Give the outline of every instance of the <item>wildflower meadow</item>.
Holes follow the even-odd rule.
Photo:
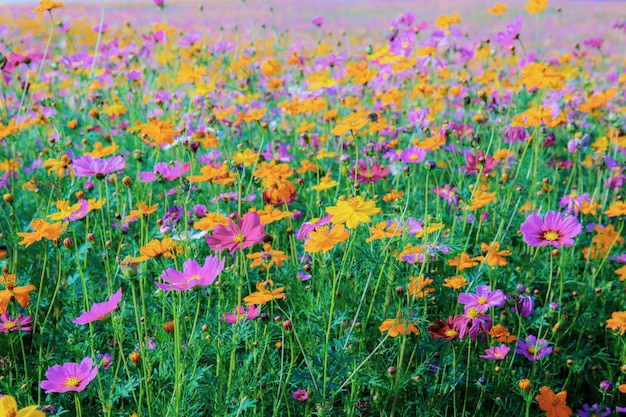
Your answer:
[[[173,0],[97,1],[21,0],[0,7],[0,417],[81,416],[132,417],[223,416],[430,416],[617,417],[626,415],[626,73],[626,3],[583,0],[438,1],[360,0]]]

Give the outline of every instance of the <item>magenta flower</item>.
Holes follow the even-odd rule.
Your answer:
[[[489,285],[483,285],[481,286],[477,286],[476,290],[476,294],[472,293],[460,293],[458,297],[458,303],[465,305],[465,312],[467,313],[470,308],[475,308],[478,313],[486,313],[490,307],[502,306],[506,300],[504,293],[500,290],[491,291]]]
[[[108,301],[100,303],[93,304],[89,312],[83,311],[83,313],[71,322],[81,325],[83,325],[100,320],[104,318],[116,309],[122,297],[122,289],[120,288],[115,294],[111,295]]]
[[[260,243],[265,234],[264,226],[260,222],[260,218],[256,212],[249,212],[244,215],[243,219],[239,224],[235,223],[230,218],[228,226],[219,225],[215,227],[212,235],[206,237],[207,244],[210,246],[212,250],[220,252],[226,249],[230,250],[231,254],[236,250],[242,250],[255,244]]]
[[[93,360],[88,357],[82,360],[80,364],[67,362],[62,365],[56,365],[48,369],[45,374],[46,380],[41,381],[40,386],[47,394],[52,392],[59,393],[71,391],[82,392],[86,387],[96,376],[98,372],[98,368],[93,366]]]
[[[90,155],[86,155],[76,159],[72,163],[76,176],[83,177],[90,177],[94,176],[99,179],[101,179],[108,174],[123,169],[125,166],[125,161],[121,154],[108,159],[94,158]]]
[[[6,333],[16,331],[31,331],[33,326],[30,326],[33,320],[31,316],[24,316],[20,312],[16,318],[11,318],[8,313],[3,313],[5,314],[0,315],[0,333]]]
[[[308,393],[307,391],[303,389],[298,389],[300,390],[297,390],[293,393],[292,398],[297,401],[303,402],[307,400],[308,398]]]
[[[235,308],[234,313],[228,312],[222,315],[221,319],[222,321],[230,324],[234,324],[243,320],[251,321],[257,318],[259,314],[260,307],[252,304],[246,310],[244,306],[239,306]]]
[[[563,217],[560,212],[552,211],[547,213],[544,220],[536,213],[532,213],[521,225],[520,230],[526,243],[533,247],[550,245],[559,248],[563,246],[572,246],[574,242],[573,238],[580,234],[582,230],[582,226],[578,220],[573,216]]]
[[[528,335],[525,340],[518,339],[518,347],[515,354],[521,354],[525,356],[528,360],[532,361],[539,360],[545,356],[552,353],[553,348],[548,345],[548,341],[545,339],[538,339],[533,335]]]
[[[179,178],[188,172],[190,168],[190,163],[181,164],[179,161],[175,161],[170,164],[163,162],[156,163],[152,172],[143,171],[136,175],[141,178],[141,182],[152,182],[157,181],[161,182],[168,181],[173,181]]]
[[[162,272],[161,277],[164,283],[154,282],[158,287],[166,291],[178,291],[187,290],[199,286],[206,286],[211,285],[222,271],[225,263],[225,259],[219,260],[218,256],[207,256],[202,267],[197,261],[190,259],[184,262],[182,271],[170,268]]]
[[[485,350],[485,355],[480,355],[479,357],[484,359],[491,360],[504,360],[506,356],[510,350],[510,348],[504,344],[497,346],[493,346]]]
[[[479,334],[483,333],[484,334],[488,333],[492,326],[492,320],[490,316],[486,314],[481,314],[474,308],[469,308],[465,314],[459,314],[453,318],[454,330],[458,332],[458,339],[464,340],[468,334],[472,342],[476,340]]]

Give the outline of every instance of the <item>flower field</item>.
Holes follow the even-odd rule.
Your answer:
[[[149,0],[124,3],[35,0],[0,7],[0,417],[81,416],[482,416],[626,416],[626,89],[626,4],[597,1],[390,1],[262,0],[196,2]]]

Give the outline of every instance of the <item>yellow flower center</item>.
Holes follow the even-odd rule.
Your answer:
[[[452,329],[450,329],[446,331],[445,334],[447,337],[453,337],[457,335],[458,333],[458,332]]]
[[[488,301],[487,298],[483,297],[481,297],[478,299],[478,303],[479,305],[483,305],[487,304]]]
[[[548,241],[555,241],[559,239],[559,235],[558,232],[554,231],[547,231],[543,233],[543,238]]]
[[[500,358],[498,357],[502,357],[502,353],[498,352],[497,352],[493,354],[495,355],[493,356]]]
[[[534,356],[535,352],[535,348],[533,346],[529,346],[527,349],[528,353],[533,354]]]
[[[9,330],[15,327],[17,327],[16,326],[15,322],[11,321],[9,321],[4,323],[3,324],[4,328]]]
[[[196,280],[200,280],[201,278],[201,276],[196,274],[191,276],[187,279],[187,282]]]
[[[478,317],[479,315],[479,311],[478,313],[477,309],[472,307],[473,308],[469,308],[466,314],[467,317],[471,319],[474,319]]]
[[[80,379],[76,377],[71,377],[67,379],[65,383],[65,386],[69,388],[70,387],[76,387],[80,385]]]
[[[233,239],[235,243],[240,243],[244,242],[245,238],[242,234],[236,234]]]

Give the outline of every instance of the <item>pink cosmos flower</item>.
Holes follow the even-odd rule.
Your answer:
[[[251,321],[257,318],[259,314],[260,307],[252,304],[246,310],[244,306],[239,306],[235,308],[234,313],[228,312],[222,315],[221,319],[222,321],[230,324],[234,324],[241,321],[245,319]]]
[[[405,149],[401,152],[400,157],[401,161],[405,163],[411,163],[416,164],[422,162],[425,158],[427,154],[425,150],[417,146],[413,146]]]
[[[122,297],[122,289],[120,288],[115,294],[111,295],[108,301],[100,303],[93,304],[89,312],[83,310],[83,313],[71,322],[81,325],[83,325],[100,320],[104,318],[116,309]]]
[[[561,213],[554,211],[546,213],[544,221],[537,213],[532,213],[521,225],[520,230],[526,243],[533,247],[550,245],[559,248],[563,246],[571,247],[574,243],[573,238],[580,234],[582,230],[582,226],[578,220],[573,216],[563,217]]]
[[[93,360],[88,357],[82,360],[80,364],[67,362],[62,365],[56,365],[48,369],[45,374],[46,380],[41,381],[40,386],[47,394],[52,392],[59,393],[71,391],[82,392],[86,387],[96,376],[98,372],[98,368],[93,366]]]
[[[458,303],[465,305],[465,313],[471,308],[475,308],[478,313],[486,313],[490,307],[500,306],[503,305],[506,300],[504,293],[500,290],[491,291],[489,285],[484,285],[476,287],[476,294],[470,293],[460,293],[458,297]]]
[[[154,282],[158,287],[166,291],[178,291],[187,290],[199,286],[206,286],[211,285],[222,271],[225,263],[225,259],[219,260],[218,256],[207,256],[202,267],[197,261],[190,259],[184,262],[182,272],[172,268],[169,268],[160,275],[164,283]]]
[[[491,360],[504,360],[506,356],[510,350],[510,348],[504,344],[497,346],[493,346],[485,350],[485,355],[479,355],[480,358]]]
[[[235,250],[242,250],[255,244],[260,243],[265,234],[264,226],[260,222],[260,218],[256,212],[249,212],[244,215],[243,219],[239,224],[235,223],[230,218],[228,226],[219,225],[215,227],[212,235],[206,237],[207,244],[211,247],[212,250],[220,252],[227,248],[233,254]]]
[[[121,154],[108,159],[94,158],[89,155],[85,155],[76,159],[72,162],[72,166],[75,172],[75,175],[81,177],[90,177],[94,176],[99,179],[101,179],[108,174],[123,169],[125,166],[125,161]]]
[[[307,400],[308,398],[308,393],[307,391],[303,389],[298,389],[300,390],[296,390],[293,394],[292,397],[294,400],[303,402]]]
[[[173,181],[179,178],[190,170],[190,163],[181,164],[178,160],[170,164],[163,162],[156,163],[152,172],[144,171],[140,172],[137,176],[141,178],[141,182],[168,181]]]
[[[3,313],[5,314],[0,315],[0,333],[6,333],[14,331],[31,331],[33,327],[29,324],[31,324],[33,320],[31,316],[24,316],[20,312],[16,318],[11,318],[8,313]]]

